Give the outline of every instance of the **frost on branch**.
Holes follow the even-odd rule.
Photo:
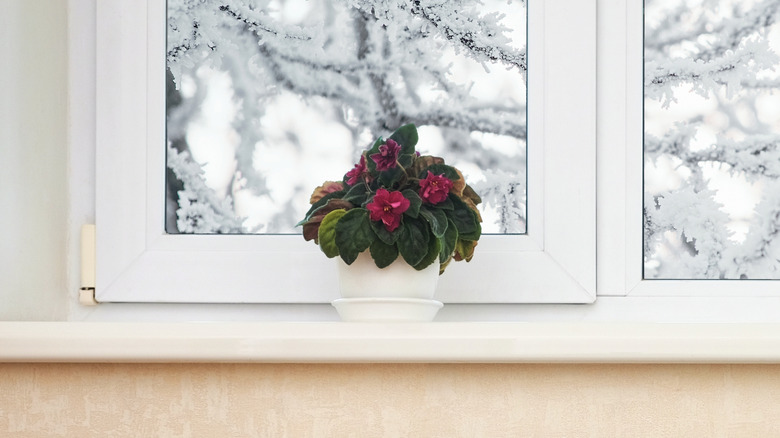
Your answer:
[[[644,206],[645,278],[749,279],[780,279],[780,126],[780,58],[777,54],[780,42],[780,0],[748,1],[715,0],[646,1],[645,46],[645,201]]]
[[[190,233],[240,233],[242,229],[242,220],[234,216],[231,198],[218,199],[212,190],[205,183],[202,177],[203,171],[201,167],[190,159],[187,153],[178,153],[173,147],[168,147],[168,165],[175,175],[183,184],[183,189],[178,192],[178,208],[176,212],[178,219],[177,224],[179,232]]]
[[[486,189],[495,194],[494,207],[486,219],[487,231],[504,229],[501,221],[516,220],[509,228],[524,231],[526,96],[525,2],[500,0],[407,1],[403,0],[307,0],[267,1],[231,0],[215,1],[169,0],[167,61],[173,91],[168,95],[183,103],[168,106],[168,131],[179,134],[175,149],[188,152],[198,162],[230,161],[236,164],[225,168],[235,175],[213,175],[206,168],[205,181],[230,180],[230,186],[216,189],[217,194],[232,196],[235,216],[246,217],[245,232],[298,232],[294,225],[306,210],[311,189],[334,175],[350,170],[361,150],[377,137],[386,135],[405,123],[414,123],[425,133],[418,148],[424,153],[434,153],[463,168],[468,179],[486,180]],[[233,114],[223,134],[225,147],[204,147],[197,132],[209,108],[218,108],[217,114]],[[219,93],[211,78],[226,76],[228,88]],[[493,181],[488,174],[509,175]]]

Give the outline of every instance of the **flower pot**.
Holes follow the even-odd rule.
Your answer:
[[[400,257],[388,267],[381,269],[376,266],[369,253],[363,252],[352,265],[347,265],[337,257],[339,285],[342,298],[332,302],[343,321],[382,322],[396,321],[417,322],[431,321],[443,304],[433,299],[439,275],[439,265],[438,260],[430,266],[420,271],[415,270]]]

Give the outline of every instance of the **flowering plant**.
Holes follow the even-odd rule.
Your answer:
[[[398,128],[387,140],[377,139],[371,148],[362,154],[358,163],[344,175],[342,181],[328,181],[315,189],[310,199],[311,207],[302,222],[304,239],[315,241],[329,258],[339,256],[348,264],[352,264],[361,252],[368,250],[379,269],[388,266],[400,256],[404,261],[418,270],[426,268],[439,259],[441,274],[452,259],[470,261],[481,232],[481,218],[476,206],[482,199],[466,184],[462,173],[439,157],[421,155],[414,150],[418,140],[417,128],[411,123]]]

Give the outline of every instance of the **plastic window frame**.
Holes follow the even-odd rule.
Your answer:
[[[97,301],[105,302],[209,302],[322,303],[337,299],[334,263],[324,258],[316,246],[296,236],[218,236],[166,235],[163,229],[164,117],[164,2],[123,0],[97,3],[96,52],[97,133],[96,148]],[[529,71],[529,223],[527,235],[483,236],[473,262],[455,264],[441,279],[436,297],[448,303],[585,303],[596,299],[595,236],[595,37],[596,16],[595,1],[556,0],[529,3],[529,60],[537,66]],[[569,80],[572,70],[578,71],[578,81]],[[262,281],[273,273],[272,281]]]

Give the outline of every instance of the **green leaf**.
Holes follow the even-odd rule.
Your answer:
[[[392,232],[388,231],[383,222],[379,221],[370,221],[372,229],[379,239],[383,242],[389,245],[394,245],[397,241],[401,231],[400,227]]]
[[[404,173],[402,168],[398,166],[384,171],[379,173],[379,180],[384,188],[390,189],[397,183],[402,179]]]
[[[303,236],[306,241],[315,240],[315,243],[319,243],[318,236],[318,232],[321,222],[328,213],[338,209],[348,210],[354,207],[350,202],[340,199],[331,199],[324,205],[319,208],[309,216],[305,223],[303,223]]]
[[[413,154],[415,151],[415,147],[418,141],[418,135],[417,130],[414,124],[408,124],[402,126],[395,131],[389,138],[401,145],[401,154]]]
[[[368,211],[362,208],[356,208],[346,212],[340,219],[336,225],[335,236],[335,242],[338,248],[340,256],[346,264],[351,265],[362,251],[367,249],[376,238],[376,236],[372,230],[368,215]]]
[[[453,181],[459,180],[460,176],[457,171],[454,167],[443,164],[432,164],[426,168],[419,174],[419,178],[424,179],[427,175],[428,171],[432,172],[435,175],[443,175],[449,179]]]
[[[441,202],[437,204],[436,205],[437,208],[443,210],[452,210],[454,209],[454,205],[452,200],[451,200],[449,196],[448,198]],[[454,195],[449,195],[452,196]]]
[[[476,224],[476,230],[473,231],[469,233],[461,233],[459,234],[459,238],[463,240],[476,241],[478,241],[481,236],[481,225],[478,221]]]
[[[413,159],[413,155],[409,154],[402,154],[398,156],[398,161],[402,167],[407,168],[408,168],[412,165]]]
[[[426,169],[433,164],[444,164],[444,159],[440,157],[436,157],[427,155],[416,157],[413,160],[413,164],[410,170],[414,176],[420,175],[422,171]]]
[[[368,189],[365,183],[361,182],[351,187],[343,197],[343,199],[355,205],[360,205],[366,201],[368,194]]]
[[[419,214],[421,205],[422,205],[422,200],[419,196],[413,189],[407,189],[401,192],[403,196],[410,201],[410,207],[403,213],[413,218],[417,218]]]
[[[438,238],[443,237],[448,226],[448,219],[443,210],[425,205],[420,210],[420,215],[430,224],[433,235]]]
[[[457,229],[455,225],[452,221],[448,219],[448,226],[441,240],[442,244],[440,252],[440,262],[444,263],[453,255],[458,239],[458,233]]]
[[[417,265],[413,265],[416,270],[420,270],[424,269],[429,266],[438,259],[440,254],[441,248],[441,243],[440,239],[433,237],[429,236],[429,241],[428,245],[427,252],[421,261]]]
[[[446,213],[449,219],[451,219],[457,228],[461,238],[466,238],[463,236],[481,231],[479,220],[474,211],[466,204],[456,196],[450,196],[454,207],[452,211],[447,211]]]
[[[398,248],[394,245],[389,245],[378,239],[373,241],[370,246],[370,253],[377,267],[384,268],[393,263],[398,258]]]
[[[314,212],[326,204],[330,200],[336,198],[340,198],[346,194],[346,190],[342,190],[330,193],[326,195],[322,198],[313,204],[305,215],[305,219],[298,223],[298,225],[301,225],[308,221]]]
[[[401,227],[402,229],[397,242],[398,248],[401,255],[410,266],[414,266],[421,262],[428,252],[429,234],[424,223],[418,219],[406,218]]]
[[[466,240],[458,239],[456,246],[456,252],[454,258],[456,260],[464,260],[468,262],[472,259],[477,242],[475,241]]]
[[[326,215],[319,226],[318,235],[318,240],[321,249],[329,259],[339,255],[339,250],[335,242],[336,228],[338,221],[348,212],[343,209],[338,209],[332,211]]]

